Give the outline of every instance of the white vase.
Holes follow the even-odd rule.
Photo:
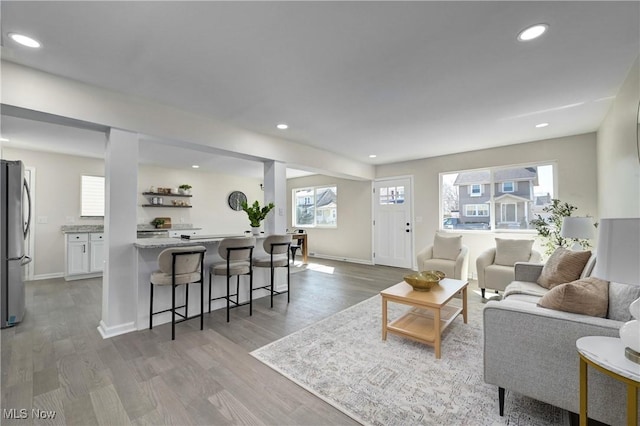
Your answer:
[[[259,236],[260,234],[260,227],[256,227],[252,226],[251,225],[252,233],[255,236]]]

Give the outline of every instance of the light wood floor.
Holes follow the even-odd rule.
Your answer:
[[[231,322],[227,324],[224,309],[205,316],[205,331],[199,331],[199,319],[177,325],[175,342],[170,340],[170,324],[103,340],[96,329],[101,316],[101,278],[66,282],[61,279],[27,282],[27,313],[22,324],[1,331],[1,351],[2,425],[20,424],[117,425],[133,424],[212,425],[240,424],[269,425],[354,425],[353,420],[283,377],[250,356],[249,352],[377,294],[381,290],[400,281],[407,270],[395,268],[318,260],[311,260],[323,266],[317,270],[308,269],[292,275],[291,304],[286,304],[286,295],[276,296],[272,310],[266,297],[255,302],[253,316],[249,318],[247,306],[232,310]],[[34,419],[33,409],[46,413],[55,412],[53,420]],[[26,419],[16,420],[26,414]]]

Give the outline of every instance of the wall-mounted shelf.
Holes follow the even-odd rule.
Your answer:
[[[155,207],[174,208],[189,208],[193,207],[191,205],[185,206],[178,205],[164,204],[143,204],[142,207]]]
[[[172,194],[162,193],[157,193],[147,192],[143,192],[142,195],[149,196],[157,196],[176,197],[192,197],[192,195],[190,194],[176,194],[170,193]]]
[[[179,201],[174,199],[167,203],[161,203],[157,204],[152,202],[151,200],[159,197],[161,202],[164,197],[171,198],[189,198],[193,196],[190,194],[173,194],[150,192],[143,192],[142,195],[148,197],[146,204],[142,204],[142,207],[171,208],[191,208],[192,206],[187,202],[183,201]]]

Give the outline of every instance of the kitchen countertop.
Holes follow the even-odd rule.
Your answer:
[[[218,235],[206,235],[194,237],[190,239],[172,238],[157,238],[137,239],[134,245],[137,248],[143,249],[162,248],[180,246],[189,246],[213,244],[218,242],[225,238],[236,237],[238,238],[248,236],[245,234],[222,234]],[[258,239],[266,237],[263,234],[257,237]]]
[[[60,230],[64,233],[76,233],[97,232],[104,232],[104,225],[63,225]]]
[[[61,233],[75,233],[98,232],[104,232],[104,225],[65,225],[61,226]],[[137,231],[151,231],[164,230],[168,231],[183,230],[201,230],[202,228],[195,227],[191,224],[176,224],[169,228],[156,229],[153,225],[139,224],[141,225],[137,225]]]

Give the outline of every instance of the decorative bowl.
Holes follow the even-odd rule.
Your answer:
[[[429,270],[411,274],[404,277],[404,281],[411,285],[415,291],[421,291],[426,292],[439,283],[445,276],[444,272],[433,270]]]

